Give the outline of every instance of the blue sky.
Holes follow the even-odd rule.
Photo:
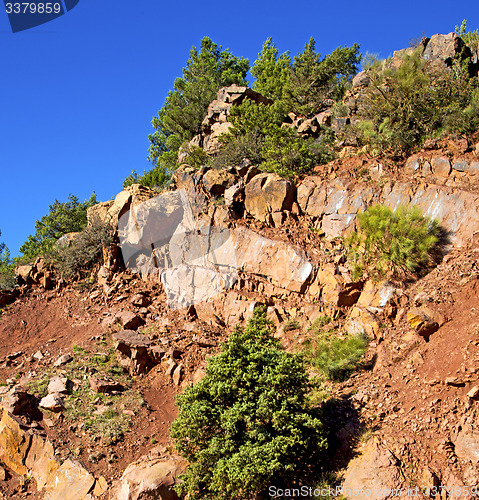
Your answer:
[[[317,51],[327,54],[340,45],[360,44],[362,53],[371,52],[387,58],[394,51],[408,46],[409,40],[423,34],[448,33],[466,17],[469,29],[479,27],[479,9],[477,0],[391,3],[374,1],[348,2],[305,1],[298,3],[281,0],[230,2],[163,2],[156,0],[81,0],[74,9],[49,23],[29,30],[13,34],[2,6],[0,12],[1,109],[0,134],[0,238],[16,256],[21,245],[34,230],[35,221],[48,212],[48,207],[56,199],[66,202],[69,192],[84,200],[95,190],[99,201],[110,199],[121,190],[123,179],[134,169],[141,173],[150,167],[146,159],[152,118],[162,106],[166,95],[188,59],[191,46],[198,46],[202,37],[209,36],[216,43],[253,63],[265,40],[271,36],[281,52],[288,50],[294,55],[301,50],[311,35],[315,38]]]

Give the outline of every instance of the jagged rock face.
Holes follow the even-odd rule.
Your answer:
[[[325,183],[316,177],[308,177],[298,186],[297,199],[300,207],[304,213],[321,219],[321,227],[327,237],[332,238],[343,235],[345,230],[351,225],[359,211],[364,211],[375,199],[377,194],[370,185],[350,183],[340,179]]]
[[[166,290],[169,306],[175,309],[189,306],[208,299],[229,289],[235,284],[239,271],[267,277],[278,286],[290,290],[299,291],[303,288],[311,273],[312,267],[303,252],[287,244],[265,238],[250,230],[241,227],[231,230],[225,228],[202,224],[194,218],[189,196],[182,190],[159,196],[133,208],[120,219],[119,232],[124,262],[134,271],[146,274],[158,274]],[[262,206],[264,211],[281,210],[291,206],[294,198],[294,190],[291,183],[273,174],[255,176],[248,186],[259,178],[257,186],[260,191],[251,190],[245,198],[251,200],[247,206],[254,211]]]
[[[118,225],[118,221],[123,214],[132,207],[145,201],[156,195],[156,193],[152,190],[144,186],[137,184],[133,184],[117,194],[117,195],[113,201],[102,202],[91,207],[87,211],[87,218],[89,225],[95,218],[99,218],[103,222],[110,222],[114,226]]]
[[[373,500],[385,500],[391,496],[391,490],[395,489],[399,492],[404,486],[405,481],[400,468],[400,463],[389,450],[375,440],[371,440],[365,446],[361,454],[356,458],[351,461],[345,474],[342,494],[347,498],[356,498],[355,492],[369,490],[367,497]]]
[[[263,173],[254,177],[245,187],[245,210],[259,220],[265,222],[270,219],[270,214],[287,210],[291,210],[295,197],[295,189],[292,183],[276,174],[268,173]]]
[[[469,57],[472,55],[470,50],[456,33],[452,32],[448,34],[436,34],[431,37],[426,46],[423,53],[423,58],[432,62],[439,61],[450,67],[456,57]]]
[[[316,217],[321,220],[321,227],[327,237],[332,238],[343,235],[346,230],[352,225],[358,212],[365,209],[371,204],[380,203],[395,209],[400,205],[417,205],[425,217],[438,219],[441,225],[447,232],[451,243],[460,246],[465,243],[474,232],[479,230],[479,196],[475,193],[463,191],[443,186],[422,184],[418,185],[402,182],[398,182],[393,185],[387,183],[381,191],[373,188],[370,184],[347,183],[343,180],[337,179],[331,182],[325,182],[316,177],[307,177],[298,187],[297,201],[304,213]]]

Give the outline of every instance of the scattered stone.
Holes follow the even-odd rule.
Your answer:
[[[90,387],[93,392],[100,393],[110,393],[114,391],[124,391],[124,386],[117,382],[110,380],[105,379],[101,379],[94,377],[89,378]]]
[[[44,356],[41,351],[37,351],[33,356],[33,358],[39,361],[43,359],[44,357]]]
[[[444,178],[448,177],[451,171],[451,165],[449,159],[446,157],[436,157],[432,159],[431,163],[434,175]]]
[[[55,376],[50,379],[48,386],[48,390],[47,388],[49,394],[54,393],[62,393],[66,394],[73,386],[73,382],[66,377]]]
[[[101,416],[103,415],[110,410],[110,407],[107,405],[100,405],[95,408],[97,409],[93,411],[94,416],[95,415]]]
[[[42,398],[39,404],[41,408],[55,412],[59,412],[64,410],[64,401],[61,394],[55,393],[52,393],[43,398]]]
[[[429,337],[439,329],[439,324],[419,309],[414,308],[407,312],[407,319],[411,327],[415,330],[417,334],[425,338],[425,340],[429,340]]]
[[[479,388],[478,386],[474,386],[467,394],[468,397],[472,399],[479,400]]]
[[[69,354],[65,354],[61,356],[60,356],[54,364],[55,367],[58,367],[66,364],[72,361],[73,359],[73,357]]]
[[[9,389],[7,393],[3,396],[2,401],[2,405],[4,409],[13,415],[18,415],[23,413],[25,408],[28,407],[32,400],[32,395],[28,393],[25,389],[18,385]]]
[[[149,349],[151,345],[151,341],[147,337],[132,330],[124,330],[119,332],[113,333],[113,338],[116,342],[116,346],[120,359],[120,365],[129,371],[131,375],[136,375],[147,371],[153,367],[157,362],[154,356],[150,355]]]
[[[23,353],[23,351],[19,351],[11,354],[8,354],[6,357],[7,360],[12,361],[16,359],[22,355]]]
[[[5,481],[6,477],[6,472],[4,468],[0,466],[0,481]]]
[[[444,383],[447,385],[455,387],[462,387],[466,384],[461,379],[455,376],[451,376],[446,378],[445,377]]]
[[[122,311],[116,315],[113,322],[118,322],[126,330],[137,330],[141,326],[145,324],[145,321],[138,315],[132,312],[128,311]]]
[[[146,307],[151,304],[151,300],[147,296],[142,293],[138,293],[138,294],[133,295],[130,300],[130,301],[134,306],[141,307]]]
[[[199,336],[195,336],[193,339],[197,344],[199,347],[206,348],[215,347],[217,346],[217,342],[215,340],[209,339],[205,337]]]
[[[173,383],[177,386],[179,386],[183,378],[184,373],[184,369],[183,365],[179,364],[174,370],[172,376]]]

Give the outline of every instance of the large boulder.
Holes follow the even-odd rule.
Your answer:
[[[36,482],[38,490],[41,490],[52,480],[60,466],[60,462],[55,455],[53,446],[50,441],[46,440],[39,436],[34,434],[32,437],[29,451],[27,456],[25,462],[30,474]]]
[[[180,500],[173,488],[178,481],[178,477],[185,472],[187,464],[180,456],[169,456],[160,458],[143,457],[139,460],[130,464],[126,469],[120,479],[114,486],[112,491],[111,498],[115,500],[137,500],[150,498],[160,500]]]
[[[292,183],[276,174],[270,173],[264,173],[256,176],[245,186],[245,207],[248,213],[257,219],[263,222],[269,221],[270,214],[276,212],[280,212],[284,210],[291,210],[293,202],[295,201],[295,188]]]
[[[220,196],[224,194],[226,189],[230,187],[235,183],[236,179],[234,175],[230,173],[225,170],[221,170],[211,169],[204,174],[202,180],[205,187],[208,192],[213,196]]]
[[[29,469],[25,466],[25,462],[31,442],[31,435],[22,430],[20,423],[16,418],[11,415],[4,409],[0,425],[0,456],[5,465],[18,474],[23,475],[27,473]]]
[[[156,194],[152,189],[138,184],[132,184],[116,195],[115,199],[112,201],[103,202],[95,205],[87,210],[87,220],[90,225],[96,218],[103,222],[110,222],[113,227],[117,227],[119,218],[124,214],[132,207],[137,205],[155,196]]]
[[[465,44],[463,40],[456,33],[452,32],[448,34],[437,34],[432,36],[425,47],[423,54],[423,58],[432,62],[439,62],[444,64],[448,67],[452,66],[454,59],[458,57],[469,57],[472,55],[470,49]]]
[[[95,478],[78,462],[67,459],[59,468],[51,480],[45,487],[45,500],[75,500],[93,498],[89,496],[89,492],[93,489],[95,482]]]

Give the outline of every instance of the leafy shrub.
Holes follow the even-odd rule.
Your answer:
[[[460,27],[458,26],[455,27],[455,32],[463,39],[466,44],[471,50],[475,51],[479,50],[479,30],[477,29],[473,31],[467,29],[467,21],[465,18],[462,22]]]
[[[314,336],[305,350],[310,363],[316,369],[325,377],[332,380],[339,381],[346,379],[356,368],[367,348],[368,340],[366,336],[361,334],[355,335],[349,335],[344,338],[336,336],[334,331],[326,332],[321,332],[317,325],[313,327]]]
[[[179,414],[170,431],[177,448],[190,464],[177,491],[192,500],[203,499],[246,499],[265,491],[274,478],[275,484],[290,477],[301,465],[303,459],[309,458],[312,449],[318,450],[326,446],[321,432],[321,421],[315,417],[307,399],[310,386],[301,356],[285,353],[272,336],[272,325],[266,319],[265,311],[257,309],[245,329],[238,327],[223,345],[220,353],[209,360],[205,377],[198,383],[186,389],[178,398]]]
[[[257,165],[263,161],[262,153],[264,142],[264,138],[259,132],[253,131],[243,135],[233,136],[228,134],[219,138],[222,143],[221,149],[215,157],[211,159],[211,165],[215,168],[220,169],[238,165],[244,158],[248,158],[253,164]]]
[[[108,222],[104,222],[96,218],[82,231],[76,235],[71,241],[59,242],[53,250],[51,254],[54,266],[66,279],[72,277],[81,278],[95,266],[100,261],[102,254],[102,249],[108,247],[113,241],[114,231]]]
[[[147,187],[154,188],[160,188],[166,186],[171,177],[171,172],[162,165],[156,165],[151,169],[145,172],[140,176],[136,171],[132,171],[132,174],[126,177],[123,183],[123,189],[133,184],[140,184]],[[177,153],[175,153],[175,164],[176,160]]]
[[[462,67],[459,61],[455,62],[452,69],[422,59],[422,49],[420,48],[410,54],[406,54],[398,68],[388,68],[377,62],[372,64],[368,72],[371,82],[364,92],[364,100],[361,106],[359,117],[362,123],[358,124],[358,129],[362,134],[362,141],[378,152],[387,153],[393,156],[401,156],[420,146],[425,139],[435,137],[443,133],[451,133],[470,134],[476,131],[479,124],[479,107],[478,82],[477,78],[470,78],[466,69]]]
[[[47,253],[52,250],[54,244],[59,238],[68,233],[81,231],[87,225],[87,209],[97,203],[96,196],[93,192],[91,197],[83,202],[79,202],[78,198],[70,194],[67,202],[59,202],[57,199],[49,208],[49,213],[35,223],[36,231],[34,235],[30,235],[25,243],[20,247],[20,251],[26,259],[33,259],[38,255]]]
[[[349,249],[349,257],[352,262],[354,276],[358,277],[365,271],[373,275],[383,276],[388,273],[395,275],[408,275],[417,271],[419,267],[429,263],[431,254],[438,240],[439,230],[438,222],[429,220],[423,217],[419,208],[415,206],[408,208],[400,206],[394,211],[384,206],[376,205],[370,207],[363,213],[358,215],[359,228],[346,241],[346,245]]]
[[[264,160],[259,166],[263,171],[276,173],[286,178],[291,179],[298,175],[303,175],[310,171],[315,165],[326,163],[334,158],[332,151],[327,145],[327,141],[323,140],[315,140],[311,138],[304,139],[298,136],[294,130],[287,128],[278,128],[274,133],[266,138],[262,152]]]
[[[246,101],[239,106],[232,109],[230,119],[234,126],[229,133],[222,136],[223,147],[214,163],[217,166],[229,166],[238,164],[241,159],[247,157],[262,170],[266,172],[273,172],[290,179],[297,175],[303,175],[319,164],[326,163],[334,158],[332,151],[329,146],[332,141],[332,136],[325,128],[322,138],[318,139],[299,137],[294,129],[280,127],[284,116],[283,110],[280,106],[272,105],[257,105],[250,101]]]

